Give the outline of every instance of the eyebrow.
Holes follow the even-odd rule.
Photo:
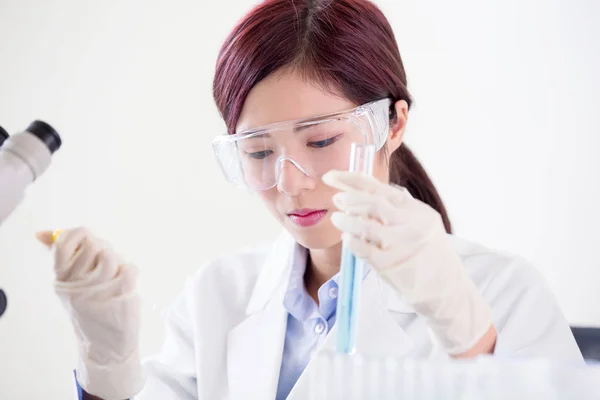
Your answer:
[[[307,124],[309,125],[305,125],[294,127],[293,129],[293,133],[298,133],[304,130],[314,128],[319,124]],[[252,136],[250,139],[257,138],[269,138],[273,136],[268,132],[264,132],[266,133],[260,133]]]
[[[296,133],[300,132],[304,130],[316,127],[317,124],[307,124],[309,125],[304,125],[296,127],[294,127],[293,132]]]

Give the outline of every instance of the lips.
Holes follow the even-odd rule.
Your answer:
[[[323,219],[327,213],[327,210],[305,209],[297,209],[288,214],[288,216],[292,222],[301,227],[309,227],[315,225]]]

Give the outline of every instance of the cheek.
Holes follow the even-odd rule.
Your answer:
[[[275,191],[271,190],[264,191],[258,192],[258,196],[268,209],[279,219],[279,215],[277,207],[278,193],[275,189]]]

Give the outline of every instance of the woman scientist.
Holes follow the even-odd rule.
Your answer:
[[[76,377],[85,391],[102,399],[270,399],[301,398],[313,351],[333,347],[342,236],[352,251],[370,265],[364,278],[357,348],[362,353],[377,356],[445,358],[492,354],[508,357],[540,357],[558,360],[581,360],[581,355],[555,299],[536,270],[522,260],[502,255],[452,236],[450,220],[436,190],[422,167],[403,141],[411,101],[401,57],[390,25],[376,5],[364,0],[270,0],[257,5],[235,28],[220,50],[214,80],[214,98],[229,131],[214,140],[214,150],[227,180],[255,191],[286,232],[270,246],[238,252],[201,268],[174,304],[167,317],[166,341],[161,353],[147,361],[142,373],[138,348],[139,304],[134,290],[135,272],[106,244],[82,228],[64,231],[55,242],[56,290],[70,312],[79,341],[80,358]],[[373,177],[347,172],[352,142],[375,144],[377,149]],[[49,232],[39,236],[48,243]]]

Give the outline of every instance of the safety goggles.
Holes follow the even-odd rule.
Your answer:
[[[319,178],[331,169],[345,170],[349,169],[351,144],[373,144],[378,152],[386,142],[389,129],[389,115],[390,99],[386,98],[365,104],[350,110],[304,119],[277,123],[231,135],[223,135],[213,139],[213,148],[220,166],[227,180],[236,185],[256,191],[266,190],[274,187],[278,184],[285,162],[290,163],[307,176]]]

